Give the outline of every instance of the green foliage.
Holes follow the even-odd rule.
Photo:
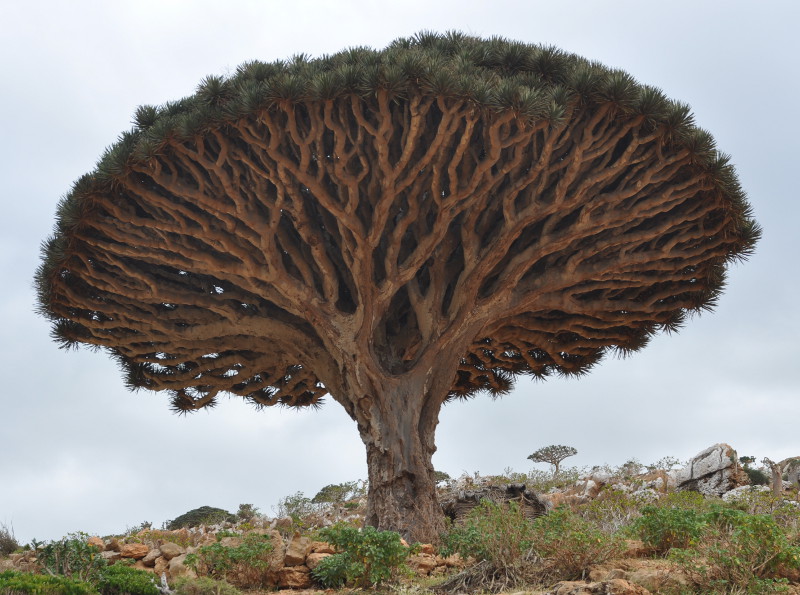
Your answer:
[[[457,552],[464,558],[472,557],[478,560],[486,560],[494,567],[512,567],[520,563],[532,549],[534,536],[533,524],[525,517],[522,509],[514,502],[506,504],[482,500],[467,516],[461,523],[452,526],[449,531],[442,536],[442,554],[447,556]]]
[[[640,509],[644,503],[641,499],[619,490],[607,489],[602,492],[600,496],[580,508],[578,512],[583,518],[605,533],[612,534],[632,524],[634,520],[641,516]]]
[[[104,569],[101,573],[97,584],[100,591],[103,595],[159,595],[160,591],[155,583],[155,578],[152,573],[117,563]]]
[[[223,509],[207,506],[203,506],[196,509],[191,510],[166,523],[166,529],[170,530],[174,530],[186,527],[188,528],[203,525],[217,524],[226,521],[235,522],[236,517]]]
[[[279,501],[276,512],[279,517],[289,517],[296,521],[300,520],[305,516],[315,511],[312,500],[305,496],[302,492],[299,491],[291,495],[285,497]]]
[[[311,499],[311,503],[334,503],[339,504],[360,495],[358,483],[353,481],[337,484],[331,484],[324,487]]]
[[[624,543],[620,536],[607,534],[585,519],[568,509],[560,508],[533,521],[533,547],[539,557],[545,559],[545,573],[562,580],[580,580],[586,578],[590,566],[604,562],[620,554],[624,548]]]
[[[664,554],[672,548],[686,548],[696,543],[706,525],[706,521],[703,514],[694,509],[681,508],[677,507],[651,506],[647,505],[641,509],[642,516],[634,521],[632,529],[646,545],[652,548],[657,553]]]
[[[11,571],[0,572],[0,593],[16,595],[97,595],[97,591],[90,584],[62,576],[41,575]]]
[[[762,485],[766,486],[770,485],[771,481],[770,476],[765,473],[761,470],[752,468],[745,466],[743,469],[747,475],[752,485]]]
[[[259,509],[252,504],[243,503],[239,505],[239,507],[235,515],[237,521],[251,522],[259,516]]]
[[[708,523],[700,541],[691,549],[676,549],[670,552],[670,558],[677,562],[694,583],[701,593],[729,593],[734,591],[748,593],[773,593],[784,583],[787,572],[800,570],[800,547],[792,544],[786,534],[771,515],[751,515],[741,511],[728,508],[717,507],[705,515]]]
[[[86,582],[97,582],[101,573],[107,566],[105,561],[100,554],[99,548],[88,544],[88,535],[81,532],[70,534],[60,540],[49,542],[38,548],[37,557],[40,564],[45,571],[54,575],[60,575]],[[39,544],[34,541],[34,545],[39,546]]]
[[[14,534],[13,527],[8,527],[5,523],[0,523],[0,557],[4,557],[9,555],[18,549],[19,549],[20,545],[16,539]]]
[[[232,585],[224,581],[215,580],[208,577],[200,577],[194,578],[182,577],[175,581],[172,587],[175,595],[241,595],[241,591]]]
[[[447,473],[439,470],[434,470],[434,481],[437,485],[442,482],[446,482],[452,480],[451,476]]]
[[[271,557],[274,547],[270,536],[256,533],[250,533],[237,540],[238,544],[227,546],[220,542],[200,548],[197,553],[187,555],[185,563],[196,570],[199,575],[227,581],[239,587],[246,588],[265,587],[269,581],[269,572],[273,570]]]
[[[369,587],[378,585],[394,576],[397,571],[404,567],[404,563],[409,553],[409,548],[403,545],[399,534],[389,531],[380,531],[370,526],[359,529],[350,525],[340,524],[325,528],[319,531],[320,538],[335,546],[338,553],[327,557],[312,571],[314,578],[327,588],[335,588],[347,585],[352,586]]]

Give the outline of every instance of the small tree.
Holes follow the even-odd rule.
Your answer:
[[[545,462],[553,465],[553,478],[557,478],[560,468],[560,463],[566,458],[576,455],[578,451],[573,447],[561,445],[552,445],[541,448],[527,457],[534,462]]]

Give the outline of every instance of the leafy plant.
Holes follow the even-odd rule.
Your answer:
[[[215,580],[208,577],[199,577],[195,578],[181,577],[172,585],[175,595],[241,595],[241,591],[232,585],[224,581]]]
[[[51,575],[61,575],[82,581],[94,583],[98,580],[101,572],[107,565],[105,560],[100,555],[100,548],[88,544],[88,533],[77,532],[68,535],[59,540],[40,545],[34,539],[34,545],[38,548],[37,558],[43,569]]]
[[[104,569],[99,576],[98,587],[103,595],[159,595],[160,591],[156,585],[154,577],[152,573],[120,564],[115,564]]]
[[[622,529],[631,525],[641,514],[640,509],[644,503],[641,499],[620,490],[607,489],[602,492],[600,496],[580,508],[578,512],[583,518],[605,533],[613,534]]]
[[[787,572],[800,570],[800,547],[791,544],[786,534],[771,515],[751,515],[739,510],[718,507],[705,515],[708,523],[701,540],[691,549],[676,549],[670,552],[670,558],[678,563],[701,592],[729,593],[735,590],[748,593],[772,593],[785,582]]]
[[[259,515],[259,509],[252,504],[244,503],[239,505],[237,512],[235,516],[238,521],[251,522],[256,519]]]
[[[97,595],[95,588],[87,583],[66,577],[34,574],[10,571],[0,572],[0,593],[18,595]]]
[[[696,543],[700,536],[706,524],[703,514],[694,509],[648,505],[641,508],[642,516],[634,521],[631,526],[634,533],[638,535],[643,542],[657,553],[664,554],[672,548],[686,548]]]
[[[199,574],[216,579],[221,579],[242,588],[263,587],[268,586],[270,579],[270,572],[274,570],[271,555],[274,549],[271,536],[254,533],[249,533],[242,537],[240,544],[233,546],[226,546],[219,542],[208,546],[201,547],[196,554],[187,554],[185,563],[196,570]]]
[[[337,484],[331,484],[324,487],[311,499],[311,503],[342,503],[356,496],[358,489],[358,484],[354,481]]]
[[[473,557],[477,560],[486,560],[496,567],[511,567],[519,563],[531,549],[534,535],[532,523],[524,515],[523,511],[516,502],[498,503],[483,499],[467,516],[463,522],[454,526],[442,538],[442,554],[446,556],[457,552],[464,558]]]
[[[620,537],[603,532],[592,523],[566,508],[560,508],[535,520],[533,524],[533,548],[544,561],[544,573],[560,580],[579,580],[584,579],[592,565],[601,563],[619,554],[623,549],[623,542]]]
[[[325,528],[319,531],[320,538],[335,546],[338,552],[323,559],[311,573],[326,588],[337,588],[345,585],[365,587],[376,586],[389,579],[403,566],[410,549],[403,545],[399,534],[389,531],[380,531],[370,526],[359,529],[349,525],[340,524]]]

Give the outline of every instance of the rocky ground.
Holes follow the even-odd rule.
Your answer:
[[[291,589],[296,593],[318,593],[311,572],[322,560],[336,552],[331,545],[308,536],[312,528],[327,526],[342,520],[357,521],[363,511],[363,500],[320,508],[302,522],[306,534],[296,531],[297,520],[289,518],[259,518],[244,524],[227,522],[168,531],[145,528],[121,536],[91,537],[89,543],[98,547],[102,557],[111,563],[127,559],[136,568],[148,571],[171,582],[180,577],[197,575],[186,557],[216,543],[224,547],[236,547],[242,544],[246,533],[260,535],[271,540],[273,547],[269,555],[269,577],[266,584],[274,589]],[[483,498],[498,500],[517,500],[531,517],[539,516],[559,506],[576,508],[612,493],[623,493],[643,502],[654,501],[668,491],[689,490],[728,501],[759,490],[770,492],[767,486],[751,486],[734,450],[727,444],[718,444],[704,450],[680,469],[658,469],[649,473],[627,475],[607,469],[595,469],[567,485],[555,485],[544,491],[535,492],[513,481],[516,477],[492,478],[467,476],[443,482],[440,495],[445,511],[457,521]],[[651,593],[677,593],[689,586],[689,580],[668,560],[654,557],[641,541],[626,540],[627,549],[620,558],[590,567],[584,581],[563,581],[548,585],[546,590],[512,591],[542,595],[587,595],[591,594],[644,595]],[[472,562],[457,555],[442,556],[433,544],[421,544],[409,555],[408,564],[414,575],[392,590],[397,593],[424,593],[443,578],[461,571]],[[37,551],[27,550],[0,560],[0,571],[7,569],[35,571],[37,567]],[[797,477],[787,484],[787,496],[798,493],[791,488]],[[800,594],[800,585],[792,585],[787,592]]]

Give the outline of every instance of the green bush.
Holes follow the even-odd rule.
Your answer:
[[[322,529],[318,532],[320,538],[335,546],[338,552],[323,559],[312,572],[314,578],[327,588],[337,588],[343,586],[357,586],[366,588],[377,585],[389,579],[404,566],[409,550],[402,542],[399,534],[389,531],[381,531],[369,526],[359,529],[350,525],[339,524]]]
[[[104,569],[101,573],[97,584],[100,591],[103,595],[159,595],[160,592],[155,582],[155,576],[151,573],[118,563]]]
[[[234,546],[225,546],[220,542],[207,546],[201,547],[197,553],[187,555],[185,563],[197,571],[201,575],[223,580],[242,588],[259,588],[269,586],[271,566],[271,555],[274,549],[271,536],[254,533],[249,533],[241,538],[241,542]]]
[[[54,575],[60,575],[86,582],[96,583],[101,573],[107,566],[106,562],[100,554],[100,548],[87,544],[89,535],[80,532],[67,535],[60,540],[39,545],[34,539],[34,545],[37,549],[37,557],[40,564],[45,571]]]
[[[186,527],[189,528],[201,525],[205,525],[216,524],[224,522],[236,522],[236,517],[227,511],[223,509],[207,506],[203,506],[196,509],[191,510],[184,514],[165,524],[167,530],[175,530]]]
[[[692,549],[676,549],[670,552],[670,558],[679,564],[701,593],[773,593],[785,583],[787,574],[800,569],[800,548],[790,542],[786,534],[771,515],[751,515],[742,511],[719,507],[706,514],[708,525],[701,538]]]
[[[744,467],[743,471],[744,470],[748,477],[752,485],[761,485],[768,486],[771,482],[771,478],[767,474],[762,471],[758,469]]]
[[[0,593],[4,594],[49,595],[97,595],[97,591],[90,585],[84,582],[61,576],[40,575],[10,571],[0,572]]]
[[[175,581],[172,587],[175,595],[241,595],[241,591],[232,585],[224,581],[215,580],[208,577],[202,577],[194,578],[182,577]]]
[[[664,554],[672,548],[686,548],[696,543],[706,525],[703,513],[691,508],[652,506],[644,506],[641,510],[642,516],[634,521],[631,526],[632,532],[657,553]]]
[[[641,516],[640,509],[644,503],[643,500],[620,490],[607,489],[602,492],[599,497],[580,507],[577,512],[586,520],[607,534],[613,534],[622,529],[631,525],[635,520]]]
[[[607,534],[592,523],[568,509],[560,508],[533,521],[533,549],[544,562],[543,573],[556,580],[583,580],[589,571],[590,566],[604,562],[620,554],[624,548],[624,543],[621,537]]]
[[[472,557],[478,560],[488,560],[493,567],[511,567],[521,562],[531,550],[534,533],[532,523],[525,517],[522,509],[514,502],[507,504],[482,500],[467,516],[462,522],[453,526],[442,538],[442,554],[447,556],[457,552],[464,558]]]

